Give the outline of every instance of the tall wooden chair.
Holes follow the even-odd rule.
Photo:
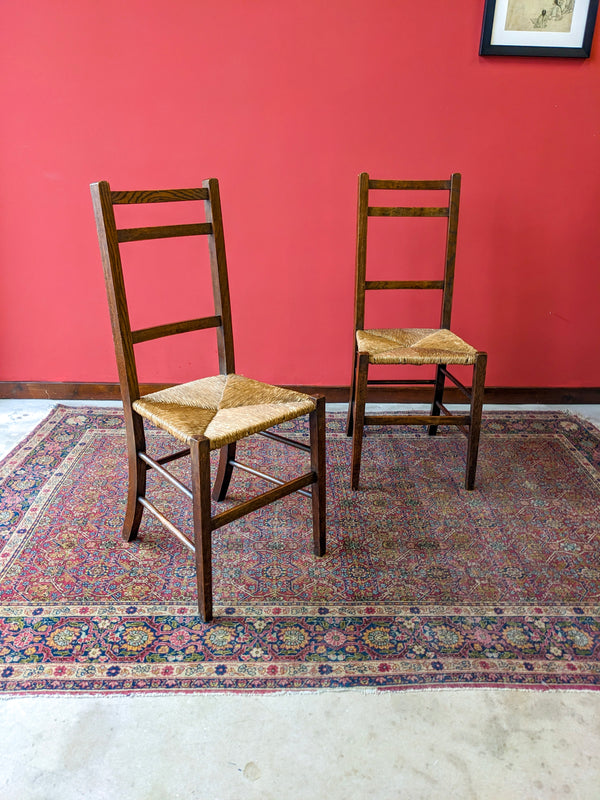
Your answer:
[[[155,517],[184,545],[195,554],[199,609],[204,622],[213,619],[211,539],[214,530],[295,491],[312,499],[314,553],[323,556],[326,544],[326,522],[324,398],[310,396],[259,382],[235,374],[231,310],[218,180],[210,178],[194,189],[143,191],[112,191],[107,181],[90,185],[104,270],[126,425],[129,467],[128,499],[122,534],[126,542],[136,538],[144,509]],[[132,330],[126,295],[120,247],[132,242],[182,236],[205,236],[208,242],[215,309],[212,316]],[[134,348],[139,342],[208,328],[216,328],[220,374],[141,396]],[[236,441],[255,433],[308,452],[311,466],[306,473],[286,482],[236,461]],[[203,201],[204,220],[191,224],[116,229],[114,204],[176,203],[182,201]],[[150,468],[193,501],[193,542],[146,497],[146,476]],[[210,450],[221,450],[212,498],[219,502],[225,498],[234,466],[268,481],[276,486],[234,507],[213,515],[211,509],[210,474]],[[144,422],[167,431],[186,448],[157,459],[147,452]],[[310,444],[293,440],[266,429],[304,415],[309,415]],[[191,455],[191,489],[165,469],[165,463]]]
[[[468,438],[465,489],[473,489],[476,472],[487,356],[485,352],[478,351],[450,331],[461,177],[457,172],[449,180],[431,181],[399,180],[372,180],[366,172],[359,175],[355,295],[355,344],[346,434],[353,437],[351,487],[358,490],[364,425],[421,424],[428,426],[428,434],[435,435],[440,424],[460,426]],[[438,280],[367,280],[367,234],[370,217],[408,218],[447,218],[447,228],[443,279]],[[405,328],[365,329],[365,292],[381,290],[437,290],[441,292],[441,318],[438,329]],[[430,415],[365,415],[365,406],[368,386],[373,384],[428,384],[434,386]],[[442,191],[448,203],[438,207],[392,206],[371,205],[369,193],[382,190],[397,191]],[[435,378],[424,380],[368,380],[369,365],[435,365]],[[451,414],[442,401],[446,377],[457,386],[469,403],[469,414]],[[473,367],[472,387],[467,388],[449,372],[448,365],[469,365]]]

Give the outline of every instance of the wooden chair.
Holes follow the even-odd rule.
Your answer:
[[[346,435],[353,436],[351,487],[358,490],[364,425],[427,424],[429,435],[435,435],[439,424],[459,425],[468,438],[465,489],[473,489],[476,472],[487,356],[484,352],[478,351],[450,331],[461,176],[454,173],[449,180],[435,181],[391,180],[372,180],[366,172],[359,175],[355,295],[355,344]],[[444,277],[440,280],[366,280],[368,222],[370,217],[401,217],[447,218]],[[365,295],[369,290],[439,290],[442,294],[440,325],[438,329],[365,329]],[[433,397],[430,415],[365,415],[367,387],[372,384],[428,384],[433,386]],[[370,192],[383,190],[443,191],[449,202],[442,207],[388,206],[370,205]],[[368,380],[368,369],[371,364],[435,365],[435,380]],[[470,406],[468,414],[453,414],[442,404],[446,377],[450,379],[466,397]],[[448,365],[471,365],[473,369],[472,387],[468,389],[448,371]]]
[[[235,373],[231,310],[218,180],[205,180],[200,188],[157,191],[112,191],[106,181],[90,185],[105,276],[126,424],[129,467],[129,491],[122,535],[127,542],[136,539],[144,508],[159,520],[178,540],[195,553],[199,609],[204,622],[212,619],[212,579],[211,536],[215,530],[253,511],[296,491],[312,500],[314,553],[323,556],[326,544],[326,519],[324,398],[310,396],[248,379]],[[120,249],[124,243],[181,236],[205,236],[208,241],[215,307],[214,316],[131,330]],[[208,328],[216,328],[220,374],[141,396],[133,345],[156,338]],[[310,470],[287,483],[236,461],[236,441],[255,433],[310,453]],[[204,220],[199,223],[137,228],[116,228],[114,204],[172,203],[181,201],[204,201]],[[146,495],[146,476],[150,468],[193,501],[193,542],[157,509]],[[230,509],[212,515],[210,489],[210,450],[221,450],[212,498],[219,502],[225,498],[234,466],[270,482],[276,487]],[[168,432],[185,445],[185,449],[157,459],[147,453],[144,421]],[[290,439],[266,429],[304,415],[309,415],[310,445]],[[164,464],[191,455],[191,490],[166,470]]]

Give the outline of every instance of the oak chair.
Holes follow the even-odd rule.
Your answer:
[[[325,400],[266,384],[235,374],[233,333],[223,228],[218,180],[209,178],[199,188],[149,191],[112,191],[107,181],[90,185],[105,277],[126,425],[129,468],[129,489],[122,535],[127,542],[136,539],[144,509],[158,519],[182,544],[195,553],[199,612],[205,622],[212,620],[212,533],[224,525],[296,491],[312,499],[314,554],[324,556],[326,543],[325,440]],[[204,236],[208,240],[215,315],[136,330],[131,328],[120,249],[134,242],[182,236]],[[141,396],[133,346],[154,339],[209,328],[216,328],[220,374]],[[236,441],[255,433],[310,453],[310,470],[286,482],[236,461]],[[174,203],[185,201],[203,201],[204,220],[191,224],[117,229],[113,206],[121,204]],[[193,542],[146,497],[146,476],[150,468],[193,501]],[[275,487],[220,513],[211,514],[210,451],[220,449],[218,467],[212,495],[217,502],[225,499],[234,466],[276,485]],[[168,432],[186,448],[157,459],[147,452],[144,422]],[[308,414],[310,445],[268,430],[273,426]],[[191,489],[184,485],[163,466],[188,454],[191,458]]]
[[[455,265],[461,174],[455,173],[447,180],[434,181],[398,180],[372,180],[366,172],[359,175],[357,227],[354,334],[354,354],[346,433],[353,438],[351,477],[351,487],[358,490],[364,429],[365,425],[426,425],[429,435],[436,435],[438,425],[458,425],[468,438],[466,465],[465,488],[473,490],[476,472],[487,358],[486,353],[477,350],[450,331]],[[370,217],[408,218],[447,218],[444,270],[442,280],[367,280],[367,234]],[[407,328],[365,329],[365,292],[382,290],[437,290],[441,292],[441,316],[438,329]],[[365,408],[368,386],[373,384],[403,385],[431,385],[433,397],[430,415],[366,415]],[[438,206],[383,206],[371,204],[372,192],[436,191],[442,193],[448,203]],[[369,380],[368,375],[369,366],[376,364],[425,366],[435,364],[435,379]],[[469,414],[452,414],[442,402],[446,377],[455,384],[469,402]],[[449,365],[467,365],[473,367],[472,387],[467,388],[447,370]]]

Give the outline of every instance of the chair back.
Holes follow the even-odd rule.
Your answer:
[[[449,180],[372,180],[367,173],[360,173],[359,177],[358,196],[355,301],[355,330],[364,330],[365,318],[365,292],[371,290],[442,290],[440,328],[450,328],[453,290],[461,177],[459,173],[452,174]],[[400,217],[447,218],[447,224],[444,275],[442,280],[366,280],[367,242],[368,217]],[[447,203],[441,206],[383,206],[370,204],[370,192],[379,190],[402,191],[437,191],[444,192],[444,199]]]
[[[154,339],[209,328],[216,328],[220,373],[226,374],[235,372],[231,310],[218,180],[210,179],[203,182],[200,188],[168,190],[112,191],[108,182],[102,181],[90,185],[101,252],[122,395],[125,408],[141,397],[134,351],[134,345]],[[184,236],[206,236],[208,241],[214,301],[214,315],[165,324],[132,331],[126,295],[121,255],[121,244],[154,239],[163,239]],[[204,219],[198,223],[127,228],[116,228],[114,205],[202,201],[204,205]]]

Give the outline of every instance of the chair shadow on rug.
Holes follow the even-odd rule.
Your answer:
[[[450,330],[461,177],[457,172],[447,180],[372,180],[366,172],[359,175],[356,251],[354,351],[346,435],[353,437],[351,480],[351,489],[358,489],[361,463],[364,427],[368,425],[426,425],[430,436],[436,435],[438,425],[458,425],[468,438],[465,489],[474,489],[477,463],[487,355],[468,344]],[[367,234],[369,218],[446,218],[444,271],[442,280],[367,280]],[[370,290],[438,290],[442,292],[439,328],[365,328],[365,295]],[[431,385],[433,390],[430,415],[365,415],[368,386],[373,384],[402,385]],[[443,206],[383,206],[371,204],[371,194],[384,191],[397,193],[443,191],[448,203]],[[375,380],[367,378],[370,365],[435,366],[435,379]],[[442,402],[446,377],[455,384],[470,404],[469,414],[452,414]],[[448,369],[448,365],[473,366],[472,387],[466,388]]]
[[[218,180],[209,178],[199,188],[172,190],[112,191],[107,181],[91,184],[91,190],[108,297],[126,426],[129,468],[129,489],[122,535],[127,542],[136,539],[144,508],[195,554],[199,612],[205,622],[212,620],[212,533],[220,527],[296,491],[312,499],[314,554],[325,555],[326,537],[325,442],[325,400],[245,378],[235,373],[233,331]],[[120,248],[127,243],[184,236],[205,236],[208,241],[215,315],[135,330],[131,327]],[[210,328],[216,328],[220,374],[141,396],[134,345],[154,339]],[[310,470],[286,482],[236,461],[236,441],[256,433],[309,453]],[[204,220],[198,223],[117,229],[114,206],[124,204],[175,203],[201,201],[204,205]],[[152,469],[193,502],[193,543],[146,496],[147,470]],[[212,496],[217,502],[225,499],[234,466],[273,484],[274,488],[213,516],[211,509],[210,474],[210,452],[218,449],[221,453]],[[148,454],[143,421],[167,432],[185,445],[184,449],[156,459]],[[307,414],[309,418],[309,444],[290,439],[267,429]],[[166,470],[164,464],[189,455],[191,459],[191,490]]]

